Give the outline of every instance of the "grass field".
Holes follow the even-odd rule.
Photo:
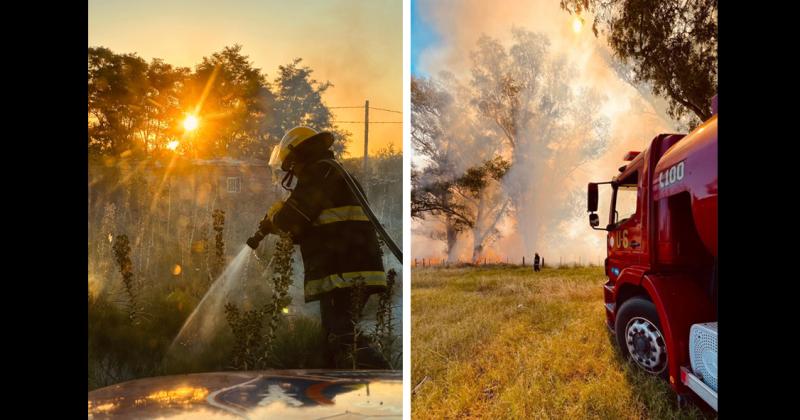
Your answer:
[[[687,408],[678,408],[675,395],[665,382],[639,372],[622,360],[607,331],[602,302],[603,273],[600,267],[548,269],[535,274],[530,267],[442,268],[415,269],[412,273],[412,389],[423,381],[412,396],[412,417],[417,418],[612,418],[641,419],[703,418],[710,415],[689,404]]]

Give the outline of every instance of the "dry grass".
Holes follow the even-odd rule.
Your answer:
[[[604,280],[602,269],[595,267],[544,270],[536,274],[528,267],[488,267],[484,268],[414,269],[412,276],[412,388],[428,377],[412,397],[412,417],[417,418],[461,418],[470,417],[493,418],[701,418],[705,415],[694,406],[682,409],[677,406],[675,395],[666,383],[636,371],[624,362],[611,342],[604,321],[601,286]]]

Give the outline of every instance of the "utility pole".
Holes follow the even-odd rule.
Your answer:
[[[364,122],[364,149],[363,172],[364,174],[363,185],[366,195],[369,183],[367,178],[368,176],[368,138],[369,116],[369,100],[366,100],[364,109],[365,113]]]

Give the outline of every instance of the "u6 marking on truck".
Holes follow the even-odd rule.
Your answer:
[[[669,186],[683,179],[684,175],[684,161],[682,161],[674,165],[669,168],[662,171],[658,174],[659,187],[662,188]]]
[[[629,248],[628,231],[629,230],[625,229],[620,233],[620,231],[611,232],[609,235],[609,246],[612,248]]]

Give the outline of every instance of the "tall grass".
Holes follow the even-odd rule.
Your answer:
[[[415,269],[412,275],[412,388],[421,383],[412,397],[412,417],[417,418],[658,418],[696,418],[704,416],[694,405],[682,410],[676,403],[676,396],[665,382],[640,373],[622,360],[606,327],[602,298],[603,273],[600,267],[550,269],[534,273],[530,267],[463,267],[450,269]]]

